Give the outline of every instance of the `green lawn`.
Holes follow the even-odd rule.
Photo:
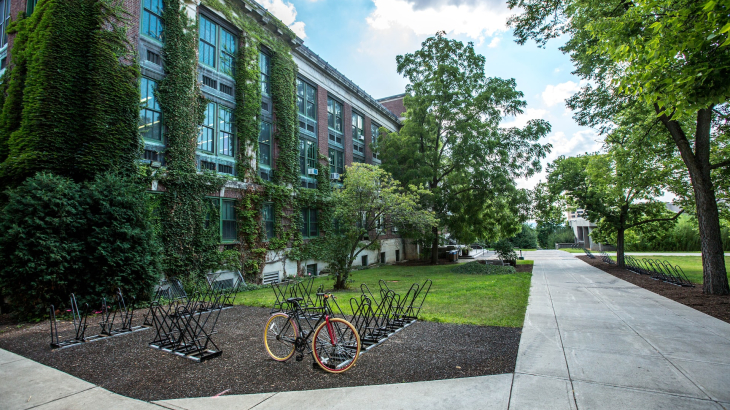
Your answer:
[[[585,253],[582,248],[577,249],[571,248],[562,248],[561,251],[563,251],[571,253],[585,254]]]
[[[516,263],[518,265],[534,265],[534,260],[517,260]]]
[[[450,272],[454,265],[428,266],[399,266],[395,265],[368,269],[354,272],[352,289],[346,291],[334,292],[338,302],[347,315],[351,313],[349,302],[351,297],[360,297],[360,283],[366,283],[373,293],[377,292],[379,279],[385,280],[390,288],[404,295],[415,281],[421,283],[426,279],[432,279],[433,285],[420,314],[420,318],[428,321],[491,326],[522,327],[527,304],[531,278],[530,273],[521,273],[506,275],[477,275],[457,274]],[[235,303],[252,306],[271,307],[275,299],[271,288],[239,293]],[[314,289],[323,283],[326,290],[332,290],[333,281],[326,277],[315,279]]]
[[[700,256],[638,256],[634,255],[635,258],[640,259],[657,259],[666,261],[671,264],[680,266],[692,283],[703,284],[703,276],[702,261]],[[725,257],[726,267],[730,268],[730,257]],[[730,274],[728,276],[730,280]]]

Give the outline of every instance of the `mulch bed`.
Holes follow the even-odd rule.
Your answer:
[[[591,259],[586,256],[578,256],[578,258],[591,265],[621,279],[663,296],[690,307],[721,320],[730,323],[730,296],[707,295],[702,292],[702,286],[697,284],[695,288],[681,287],[653,279],[647,275],[640,275],[625,269],[619,268],[615,265],[610,265],[599,259]]]
[[[148,347],[154,335],[153,329],[59,350],[50,349],[49,321],[33,324],[0,326],[0,347],[83,379],[119,394],[148,401],[178,398],[212,396],[227,390],[229,394],[259,393],[435,380],[506,373],[514,371],[521,332],[521,328],[488,327],[422,322],[418,322],[404,329],[379,346],[360,357],[354,368],[343,374],[332,375],[312,366],[311,356],[305,356],[304,361],[277,362],[269,358],[263,345],[263,327],[269,315],[269,309],[239,306],[222,311],[214,340],[223,351],[223,356],[201,363]],[[58,325],[61,338],[72,335],[74,329],[68,321]],[[97,318],[90,317],[88,335],[98,334]],[[136,314],[135,322],[142,322],[141,311]]]

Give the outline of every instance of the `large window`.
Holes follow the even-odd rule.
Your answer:
[[[380,126],[372,122],[371,127],[372,145],[376,145],[379,138],[379,130]],[[377,159],[378,157],[377,153],[374,150],[372,155],[374,159]]]
[[[353,153],[358,156],[364,157],[365,153],[364,140],[364,121],[362,116],[354,112],[352,114],[352,127],[353,149]]]
[[[235,213],[235,201],[231,200],[221,200],[221,237],[223,242],[231,242],[237,240],[237,225]]]
[[[319,236],[318,225],[317,221],[318,211],[317,209],[309,208],[303,208],[301,211],[301,216],[302,220],[301,229],[302,236],[305,238],[313,238]]]
[[[204,64],[232,77],[234,69],[234,58],[236,47],[236,37],[207,18],[201,15],[200,17],[199,38],[199,61]]]
[[[260,80],[261,84],[261,91],[263,96],[270,96],[270,59],[269,55],[263,52],[260,52],[259,57]]]
[[[235,138],[233,132],[233,114],[230,108],[211,102],[206,106],[204,122],[200,129],[200,133],[198,139],[198,150],[202,151],[211,155],[234,157],[235,153]]]
[[[302,176],[310,176],[308,172],[309,169],[317,169],[317,147],[315,142],[308,140],[304,139],[300,139],[300,151],[299,155],[300,159],[300,172]],[[315,177],[312,174],[311,177]]]
[[[328,127],[338,132],[342,132],[343,127],[342,124],[342,104],[328,97]]]
[[[150,79],[143,77],[140,82],[141,100],[141,105],[139,121],[139,129],[142,136],[147,140],[163,142],[163,133],[161,109],[159,104],[155,97],[154,92],[157,86],[156,82]]]
[[[9,24],[11,16],[10,15],[10,6],[11,0],[0,0],[0,48],[5,47],[7,44],[8,40],[6,32],[7,30],[7,25]]]
[[[314,120],[316,119],[316,91],[315,87],[297,78],[297,102],[299,114]]]
[[[38,2],[38,0],[28,0],[27,3],[26,15],[29,16],[34,12],[34,8],[35,9]]]
[[[337,173],[341,175],[344,174],[344,152],[334,149],[330,148],[329,151],[330,173],[332,174]]]
[[[266,122],[261,122],[260,126],[259,143],[259,165],[267,168],[271,167],[272,163],[272,156],[271,131],[272,127],[270,123]]]
[[[269,240],[275,237],[275,222],[274,209],[273,204],[269,203],[265,203],[263,207],[263,212],[262,210],[263,218],[262,217],[267,240]]]
[[[163,0],[144,0],[143,4],[142,23],[142,34],[159,41],[163,41],[163,25],[162,21],[163,5]]]

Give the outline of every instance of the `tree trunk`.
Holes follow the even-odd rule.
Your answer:
[[[712,109],[699,109],[697,115],[697,126],[695,136],[695,152],[693,152],[681,126],[676,120],[670,120],[665,113],[659,117],[669,131],[677,146],[688,170],[694,191],[701,244],[703,268],[703,292],[707,294],[726,295],[730,294],[722,244],[718,209],[711,177],[710,148],[710,138]],[[655,103],[655,108],[659,114],[663,111]]]
[[[433,225],[432,229],[432,233],[434,237],[432,241],[431,260],[431,263],[435,265],[438,264],[438,248],[439,242],[438,231],[438,227]]]
[[[617,241],[616,245],[617,249],[617,258],[616,262],[618,267],[625,268],[625,254],[624,250],[625,238],[625,228],[619,228],[617,232]]]

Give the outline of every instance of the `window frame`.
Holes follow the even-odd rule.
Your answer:
[[[221,243],[233,243],[237,242],[238,237],[237,232],[237,221],[235,213],[235,199],[230,199],[220,198],[219,213],[220,239]],[[233,222],[235,236],[232,240],[224,237],[224,222]],[[228,204],[230,202],[233,213],[233,219],[224,219],[224,204]]]
[[[337,173],[342,177],[344,175],[345,163],[345,158],[344,151],[339,149],[330,147],[328,153],[330,170],[330,174]],[[342,162],[340,167],[337,161],[339,156]]]
[[[300,135],[299,142],[299,155],[298,153],[299,160],[300,176],[305,178],[314,179],[306,171],[309,169],[318,169],[318,159],[317,161],[318,153],[318,146],[317,142],[312,140],[308,138],[302,138]],[[302,154],[302,145],[309,146],[304,149],[304,157]],[[304,161],[304,171],[302,171],[302,161]],[[313,156],[309,156],[313,153]]]
[[[297,111],[299,115],[311,120],[317,121],[317,87],[299,77],[296,78],[297,98]],[[306,114],[309,102],[310,103],[308,90],[313,90],[313,99],[311,103],[313,107],[313,117]],[[300,98],[302,99],[303,106],[305,111],[303,112],[299,110]],[[300,83],[303,87],[303,96],[299,96],[299,89]]]
[[[143,138],[143,140],[165,145],[164,119],[163,117],[161,108],[157,99],[154,95],[154,93],[158,85],[158,81],[144,76],[140,78],[140,111],[138,121],[138,126],[140,130],[150,122],[143,125],[139,122],[142,118],[142,113],[146,111],[159,114],[159,133],[160,139],[148,138],[146,134],[141,131],[140,132]],[[150,82],[154,85],[151,90],[151,94],[142,94],[142,87],[145,81]],[[153,98],[154,107],[149,107],[147,102],[145,102],[151,98]],[[149,87],[146,87],[146,92],[150,93]],[[150,124],[154,125],[156,123],[153,122]],[[146,96],[143,100],[142,98]]]
[[[160,44],[164,44],[164,21],[162,17],[162,14],[158,14],[150,8],[149,10],[146,6],[146,1],[142,0],[141,3],[142,11],[140,17],[140,31],[141,35],[145,38],[153,41]],[[145,21],[146,13],[148,13],[156,18],[159,22],[161,29],[159,38],[153,36],[143,30],[145,26]],[[160,0],[161,7],[160,12],[164,9],[164,3]]]
[[[319,209],[315,208],[301,208],[300,215],[301,223],[300,232],[304,239],[309,239],[319,237],[318,216]],[[314,227],[315,235],[312,235],[312,230]],[[312,215],[314,215],[314,222],[312,222]]]
[[[209,40],[202,37],[203,33],[199,28],[198,43],[198,63],[209,69],[233,79],[235,72],[235,54],[238,49],[238,35],[233,31],[228,29],[215,18],[205,13],[199,13],[199,27],[203,24],[203,20],[214,27],[215,31],[213,38],[216,44],[211,44]],[[213,62],[214,66],[203,60],[204,55],[201,51],[201,42],[212,48]],[[226,51],[224,39],[224,34],[229,35],[233,40],[233,45],[234,49],[230,52]],[[224,64],[230,66],[230,72],[223,69],[224,56],[229,58],[230,64]]]
[[[275,223],[276,221],[276,217],[274,213],[274,204],[270,202],[264,202],[262,209],[262,221],[263,229],[266,235],[265,242],[277,237],[276,236],[276,227]],[[267,213],[267,208],[271,209]],[[267,215],[271,217],[267,220]],[[271,233],[271,235],[268,234]]]
[[[271,85],[270,79],[271,71],[271,56],[266,52],[262,48],[259,51],[259,61],[260,81],[261,91],[262,97],[271,97],[271,93],[270,89]],[[265,66],[262,66],[264,59],[265,61]],[[265,72],[261,69],[264,67],[266,68]],[[266,84],[266,87],[263,85]]]
[[[273,165],[273,146],[272,142],[273,134],[273,126],[271,122],[265,121],[261,121],[259,128],[258,147],[257,158],[258,168],[270,169]],[[262,158],[261,153],[261,137],[263,130],[265,124],[268,125],[268,141],[269,139],[268,148],[268,164],[262,164],[261,159]]]
[[[207,121],[199,127],[199,132],[196,147],[196,154],[201,156],[200,160],[204,160],[210,162],[213,158],[235,163],[238,146],[237,134],[235,125],[234,108],[214,101],[209,101],[206,107],[206,120],[210,120],[213,126],[211,127],[205,124],[210,121]],[[206,130],[212,130],[212,152],[201,148],[202,134]],[[222,152],[223,142],[223,133],[229,137],[230,155]],[[215,172],[227,175],[235,176],[235,165],[233,165],[233,172],[229,173],[220,171],[221,165],[232,166],[215,161],[216,167]],[[230,115],[227,122],[222,122],[221,111],[225,111]],[[213,119],[207,119],[208,112],[212,107]],[[223,123],[228,124],[229,130],[221,128]]]
[[[380,131],[379,131],[381,127],[376,123],[371,121],[371,146],[376,146],[377,142],[380,137]],[[372,158],[378,160],[378,154],[371,147]]]
[[[335,99],[328,95],[328,129],[344,135],[344,120],[343,116],[344,110],[344,104]],[[340,130],[337,130],[336,126],[337,124],[337,106],[341,107],[340,108],[339,121],[340,126]],[[334,117],[333,118],[333,127],[330,126],[330,116]],[[332,102],[333,111],[330,111],[330,102]]]
[[[5,50],[8,44],[7,27],[11,20],[11,13],[10,9],[12,0],[3,0],[6,2],[3,4],[4,8],[0,8],[0,50]]]

